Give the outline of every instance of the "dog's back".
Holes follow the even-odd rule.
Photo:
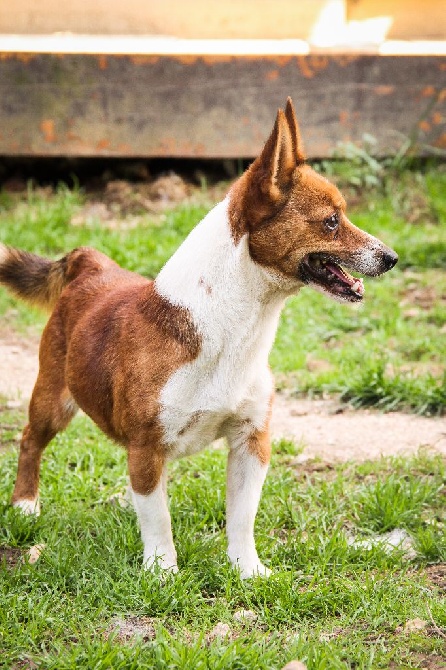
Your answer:
[[[56,390],[49,394],[52,402],[58,405],[56,396],[62,392],[65,407],[74,408],[78,405],[113,439],[125,445],[132,440],[134,431],[153,422],[159,407],[159,393],[172,371],[195,356],[199,347],[199,337],[186,310],[171,304],[156,291],[153,282],[122,268],[102,253],[90,248],[78,248],[56,262],[2,245],[0,249],[0,281],[19,297],[52,311],[42,337],[40,349],[40,388],[43,384]]]

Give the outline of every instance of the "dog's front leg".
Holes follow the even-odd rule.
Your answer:
[[[170,516],[167,501],[167,472],[165,460],[154,455],[150,455],[144,450],[130,448],[128,457],[132,499],[139,521],[144,549],[143,559],[144,567],[149,569],[157,565],[163,569],[177,572],[177,556],[173,541]]]
[[[270,455],[270,443],[268,430],[260,431],[254,430],[247,435],[244,425],[239,432],[228,436],[230,449],[228,460],[227,481],[227,521],[228,555],[232,564],[239,569],[243,579],[258,575],[269,576],[271,571],[262,564],[257,553],[254,537],[254,524],[263,485],[267,471]]]

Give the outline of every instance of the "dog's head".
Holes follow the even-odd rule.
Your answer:
[[[247,232],[251,258],[263,266],[278,279],[289,285],[295,281],[297,287],[306,284],[338,300],[356,302],[362,299],[364,292],[362,279],[351,276],[347,270],[370,276],[377,276],[391,269],[398,260],[397,254],[377,239],[353,225],[347,217],[345,199],[336,187],[306,164],[299,129],[291,99],[288,99],[285,111],[279,109],[273,130],[261,154],[231,190],[230,219],[236,242]]]

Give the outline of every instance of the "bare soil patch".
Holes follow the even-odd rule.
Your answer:
[[[430,654],[420,653],[416,653],[411,655],[411,662],[417,664],[411,666],[401,665],[393,662],[388,666],[392,670],[400,670],[406,667],[416,667],[421,668],[425,670],[445,670],[446,666],[444,657],[442,657],[434,653]]]
[[[145,642],[153,640],[156,636],[156,632],[154,624],[156,620],[146,616],[137,617],[136,615],[123,618],[117,617],[113,619],[105,633],[105,638],[113,637],[115,641],[122,644],[131,643],[139,639]]]
[[[38,666],[31,658],[25,657],[15,662],[13,666],[12,665],[11,670],[37,670]]]
[[[288,437],[303,446],[303,454],[309,458],[317,457],[329,462],[345,461],[350,460],[363,461],[391,455],[415,453],[421,446],[446,455],[446,420],[442,418],[429,418],[398,412],[384,414],[373,409],[357,410],[340,405],[338,401],[299,399],[289,398],[282,394],[277,394],[273,413],[272,432],[274,437]]]
[[[439,591],[446,593],[446,563],[441,563],[429,566],[424,570],[430,582],[437,587]]]
[[[16,547],[4,546],[0,546],[0,565],[4,562],[7,568],[12,569],[17,566],[22,559],[23,553],[23,549]]]
[[[115,229],[129,229],[139,224],[142,216],[148,213],[155,217],[171,209],[180,203],[188,203],[196,205],[209,203],[221,199],[228,189],[227,181],[208,187],[204,193],[197,185],[185,180],[173,171],[159,175],[152,180],[134,183],[124,179],[116,179],[107,182],[103,188],[87,193],[85,204],[79,210],[72,219],[71,224],[77,226],[87,226],[99,221],[104,228]]]
[[[21,338],[12,332],[1,333],[0,340],[0,396],[4,396],[9,399],[19,399],[28,400],[31,395],[33,387],[37,377],[38,369],[38,339]]]
[[[342,406],[336,400],[321,400],[295,399],[278,392],[273,410],[272,433],[274,438],[288,438],[303,446],[304,458],[320,458],[329,463],[352,460],[360,461],[378,458],[382,455],[408,454],[416,452],[421,446],[446,456],[446,420],[442,418],[428,418],[396,412],[385,414],[372,410],[355,410]],[[36,338],[25,338],[11,332],[1,334],[0,341],[0,395],[12,400],[20,398],[24,402],[29,399],[38,371],[38,342]]]

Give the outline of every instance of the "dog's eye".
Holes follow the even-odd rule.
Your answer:
[[[332,231],[336,229],[338,227],[339,223],[339,217],[337,213],[334,213],[334,214],[324,220],[324,224],[327,228],[328,230]]]

